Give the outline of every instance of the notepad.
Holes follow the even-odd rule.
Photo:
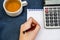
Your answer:
[[[27,9],[27,19],[28,21],[29,17],[32,17],[40,24],[41,28],[37,35],[35,40],[60,40],[60,29],[45,29],[44,26],[43,13],[43,9]]]

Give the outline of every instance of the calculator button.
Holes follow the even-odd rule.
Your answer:
[[[57,22],[57,20],[54,20],[54,22]]]
[[[46,23],[49,23],[49,20],[46,20]]]
[[[49,13],[52,14],[52,10],[50,10]]]
[[[54,16],[57,16],[57,14],[58,13],[54,12]]]
[[[56,21],[55,24],[58,24]]]
[[[56,24],[55,22],[55,26],[58,26],[57,22]]]
[[[53,17],[50,17],[50,19],[53,19]]]
[[[57,19],[57,17],[54,17],[54,19]]]
[[[57,8],[52,8],[55,9]]]
[[[60,7],[58,8],[56,9],[60,9]]]
[[[49,11],[52,11],[52,8],[49,8]]]
[[[50,26],[53,26],[53,23],[51,23]]]
[[[51,10],[52,10],[52,8],[48,8]]]
[[[52,15],[52,10],[50,8],[49,13],[51,17]]]
[[[46,19],[49,19],[49,17],[46,17]]]
[[[44,14],[47,16],[49,16],[49,14]]]
[[[53,16],[52,12],[50,12],[50,16]]]
[[[49,23],[47,23],[46,26],[49,26]]]
[[[45,13],[48,13],[48,8],[45,8]]]

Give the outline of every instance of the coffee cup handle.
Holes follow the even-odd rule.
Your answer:
[[[22,1],[22,6],[27,6],[28,5],[27,1]]]

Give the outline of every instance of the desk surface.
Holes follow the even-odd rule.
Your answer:
[[[18,40],[19,36],[19,33],[20,25],[26,21],[27,17],[27,13],[25,12],[27,12],[27,8],[30,9],[42,9],[43,7],[42,6],[43,2],[42,1],[44,0],[37,0],[39,1],[35,0],[25,0],[28,2],[28,6],[26,7],[24,7],[24,9],[22,13],[22,14],[17,17],[13,17],[15,18],[7,16],[3,8],[3,1],[5,0],[0,0],[0,40]]]

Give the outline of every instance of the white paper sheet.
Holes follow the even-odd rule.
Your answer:
[[[29,17],[32,17],[40,24],[41,28],[35,40],[60,40],[60,29],[46,29],[44,28],[43,15],[43,9],[27,9],[27,21]]]

